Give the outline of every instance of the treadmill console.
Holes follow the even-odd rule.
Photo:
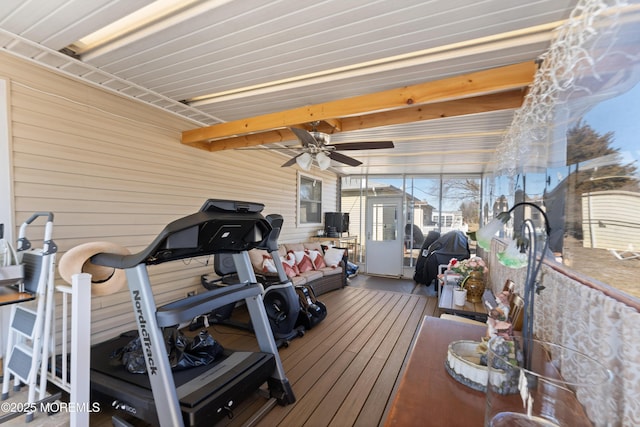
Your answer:
[[[260,246],[269,236],[273,228],[270,221],[260,213],[264,209],[264,204],[248,202],[208,199],[199,211],[169,223],[149,246],[139,253],[128,255],[98,254],[91,258],[94,264],[124,269],[140,264],[157,264],[169,261],[221,253],[232,253],[246,251]]]

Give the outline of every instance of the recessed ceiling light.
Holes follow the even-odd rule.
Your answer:
[[[188,8],[201,0],[157,0],[152,3],[86,36],[69,46],[76,54],[83,54],[126,36],[180,11]]]

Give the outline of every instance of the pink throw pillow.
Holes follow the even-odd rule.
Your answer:
[[[295,257],[292,253],[288,253],[285,259],[282,260],[282,264],[286,275],[291,278],[296,276],[300,273],[296,265],[295,258]]]
[[[306,252],[302,251],[292,251],[294,256],[299,273],[304,273],[304,272],[313,270],[314,268],[311,258],[307,254]]]
[[[325,264],[324,258],[320,252],[316,250],[311,250],[307,252],[311,260],[314,268],[316,270],[326,267],[326,262]]]

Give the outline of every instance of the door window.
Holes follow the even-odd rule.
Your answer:
[[[371,240],[376,241],[382,241],[397,240],[397,208],[395,204],[374,203],[372,206],[372,231]]]

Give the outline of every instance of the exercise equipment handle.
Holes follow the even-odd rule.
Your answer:
[[[160,327],[166,327],[182,323],[188,321],[201,314],[210,312],[216,309],[235,302],[262,295],[263,290],[259,284],[236,284],[195,295],[158,307],[156,314],[157,322]]]
[[[39,217],[42,216],[46,216],[47,218],[47,222],[53,222],[54,216],[55,215],[51,212],[36,212],[24,222],[27,224],[31,224],[34,221]]]

